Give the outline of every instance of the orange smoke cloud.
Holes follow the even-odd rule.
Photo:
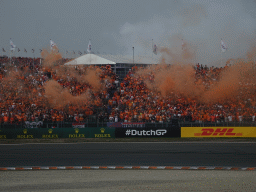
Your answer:
[[[102,89],[102,85],[100,81],[99,74],[98,76],[99,71],[96,69],[91,69],[89,68],[86,72],[86,74],[81,77],[82,80],[86,82],[93,87],[93,90],[96,91],[96,92],[101,90]],[[101,71],[100,68],[99,70]]]
[[[53,49],[52,48],[51,52],[47,51],[49,50],[43,49],[41,53],[41,57],[45,60],[43,60],[43,65],[44,67],[48,67],[52,68],[56,63],[58,60],[62,59],[62,57],[60,53],[59,53],[57,48]]]
[[[78,96],[74,96],[69,92],[67,88],[63,88],[57,81],[52,80],[48,81],[45,87],[45,94],[47,98],[50,105],[56,107],[63,107],[69,104],[77,105],[86,102],[90,100],[91,93],[101,91],[103,87],[101,83],[99,75],[101,73],[101,69],[96,69],[92,67],[87,67],[85,70],[84,66],[80,66],[75,68],[74,66],[69,66],[59,65],[58,61],[63,58],[59,52],[57,47],[50,52],[45,49],[42,51],[41,55],[43,58],[43,66],[51,69],[55,73],[57,78],[65,79],[69,79],[73,78],[79,83],[85,83],[93,88],[89,94],[89,89],[84,93]]]
[[[240,94],[240,90],[244,83],[249,82],[248,75],[251,74],[251,67],[248,63],[243,60],[238,60],[230,67],[229,67],[223,71],[220,75],[220,80],[213,85],[209,90],[204,93],[203,97],[203,101],[211,102],[215,102],[227,100],[235,97]]]
[[[17,95],[24,96],[24,84],[21,80],[22,75],[23,75],[20,71],[16,72],[15,70],[11,69],[9,74],[3,79],[2,79],[1,83],[1,87],[3,95],[1,95],[7,97],[4,99],[6,99],[11,95]]]
[[[160,64],[171,64],[178,65],[183,64],[181,65],[187,64],[191,64],[191,63],[195,57],[196,56],[194,47],[188,42],[184,40],[184,41],[178,36],[180,35],[173,35],[171,38],[171,42],[172,46],[171,48],[163,47],[159,47],[159,53],[160,51],[162,55],[160,59]]]
[[[160,92],[163,97],[170,96],[174,93],[186,98],[190,98],[195,99],[199,102],[208,103],[224,102],[236,98],[242,94],[249,97],[256,93],[256,87],[252,85],[249,88],[243,86],[249,83],[256,82],[256,73],[254,60],[256,57],[256,50],[254,46],[247,54],[248,58],[247,60],[237,59],[238,60],[231,59],[226,62],[232,63],[232,66],[220,70],[219,79],[215,81],[210,78],[211,73],[210,70],[204,80],[200,78],[196,78],[195,71],[192,64],[188,64],[193,56],[192,52],[188,46],[184,51],[186,54],[178,52],[179,51],[166,48],[162,48],[159,50],[163,53],[160,65],[137,71],[135,75],[139,75],[145,77],[149,74],[154,74],[154,81],[145,80],[147,87],[153,91]]]
[[[76,82],[85,83],[91,86],[92,86],[92,91],[95,92],[96,92],[100,91],[103,87],[103,85],[101,83],[99,75],[102,71],[98,68],[88,67],[84,68],[84,66],[79,67],[76,69],[75,67],[71,66],[60,66],[60,67],[56,69],[56,74],[60,77],[64,79],[68,77],[73,78],[74,78],[78,81]]]
[[[161,93],[164,97],[169,95],[173,93],[180,94],[181,94],[186,97],[199,97],[202,92],[202,88],[194,83],[195,79],[194,75],[195,73],[192,65],[160,65],[155,67],[151,67],[152,71],[154,74],[155,78],[153,83],[149,81],[145,81],[146,84],[148,88],[156,90],[156,91]],[[139,71],[138,70],[137,75],[148,74],[148,72],[146,71]]]
[[[78,96],[74,96],[69,92],[67,88],[63,88],[57,81],[51,80],[49,81],[48,81],[44,87],[45,89],[45,96],[48,100],[48,101],[51,106],[51,107],[62,108],[69,104],[78,105],[83,105],[90,101],[90,94],[87,92],[84,93]]]

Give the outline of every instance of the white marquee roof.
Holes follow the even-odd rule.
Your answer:
[[[117,63],[127,63],[132,64],[133,62],[133,56],[123,55],[114,55],[106,54],[104,55],[99,55],[102,57],[113,61]],[[156,55],[152,56],[154,57],[148,56],[135,55],[134,58],[134,63],[137,64],[157,64],[159,61],[159,56],[154,56]]]
[[[106,59],[94,54],[86,54],[84,55],[79,57],[66,63],[65,65],[89,65],[106,64],[116,64],[116,63],[107,59]]]
[[[112,55],[108,54],[102,55],[90,54],[86,54],[84,55],[79,57],[66,63],[65,65],[88,65],[107,64],[126,63],[132,64],[133,62],[133,56],[117,55]],[[135,56],[134,59],[134,63],[137,64],[157,64],[159,61],[159,57],[141,56]]]

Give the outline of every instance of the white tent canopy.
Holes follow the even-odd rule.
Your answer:
[[[116,64],[116,63],[107,59],[106,59],[94,54],[86,54],[84,55],[79,57],[66,63],[65,65],[93,65],[104,64],[102,65],[107,64]]]
[[[86,54],[68,62],[64,65],[89,65],[108,64],[113,64],[115,65],[117,63],[127,63],[132,64],[133,62],[133,56],[121,55],[113,55],[107,54],[103,55],[90,54]],[[154,56],[155,57],[145,56],[135,56],[134,59],[134,63],[137,64],[155,64],[159,63],[159,55],[158,57]]]
[[[100,55],[100,56],[106,59],[112,60],[113,61],[117,63],[127,63],[132,64],[133,62],[133,56],[131,55],[112,55],[108,54],[102,55],[104,54]],[[135,55],[134,58],[134,63],[137,64],[157,64],[159,61],[159,56],[155,56],[155,54],[153,57],[149,56]]]

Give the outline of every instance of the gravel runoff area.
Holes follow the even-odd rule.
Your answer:
[[[34,143],[71,143],[92,142],[256,142],[256,138],[77,138],[73,139],[2,139],[0,140],[0,144],[5,144]]]
[[[244,191],[249,192],[256,191],[256,171],[228,171],[224,170],[220,171],[210,170],[212,171],[202,170],[199,171],[195,170],[57,170],[53,171],[49,170],[47,171],[8,171],[0,172],[1,176],[0,185],[0,192],[28,191],[39,192],[47,191],[48,192],[85,192],[83,191],[93,192],[112,191],[110,192],[131,191],[137,192],[144,191],[164,191],[181,192],[188,191],[227,192],[225,191],[240,192]]]

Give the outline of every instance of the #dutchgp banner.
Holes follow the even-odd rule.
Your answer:
[[[115,133],[116,137],[124,138],[125,137],[162,137],[180,137],[179,131],[177,131],[171,128],[116,128]]]

